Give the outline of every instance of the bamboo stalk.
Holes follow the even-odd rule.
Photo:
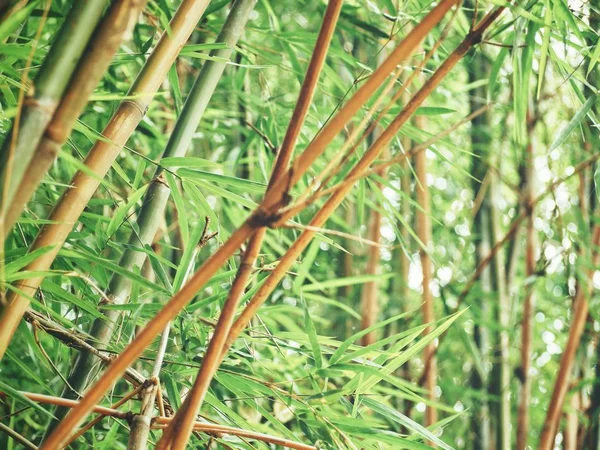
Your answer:
[[[98,84],[108,67],[124,36],[130,31],[140,13],[143,9],[147,0],[121,0],[113,4],[92,38],[69,84],[65,94],[44,133],[25,171],[27,175],[22,177],[12,198],[5,217],[5,233],[14,225],[48,170],[56,158],[58,153],[70,134],[72,129],[83,110],[91,93]]]
[[[474,194],[473,223],[474,244],[476,248],[475,256],[476,267],[489,251],[492,246],[492,230],[494,226],[491,218],[493,205],[489,186],[491,182],[491,173],[488,169],[491,158],[491,146],[490,121],[489,112],[473,119],[470,132],[471,150],[473,154],[471,165],[471,171],[473,175],[472,190]],[[486,393],[490,384],[489,372],[485,370],[486,365],[490,362],[491,334],[487,325],[491,317],[491,303],[489,299],[493,298],[492,273],[491,268],[487,267],[480,277],[480,288],[485,300],[479,302],[475,306],[479,320],[475,321],[473,337],[478,353],[476,357],[480,359],[481,364],[474,364],[471,376],[471,385],[474,390]],[[471,428],[475,448],[489,448],[491,444],[491,426],[490,407],[487,395],[483,394],[481,398],[477,398],[471,422]],[[468,72],[469,82],[474,83],[489,76],[489,63],[485,55],[476,55]],[[486,98],[486,88],[482,86],[475,89],[469,103],[470,111],[477,109],[482,98]]]
[[[276,197],[274,201],[267,203],[265,199],[251,215],[209,259],[199,268],[187,284],[170,300],[113,362],[101,377],[87,392],[77,407],[71,410],[62,422],[60,427],[50,436],[45,444],[46,448],[54,448],[64,442],[103,394],[154,338],[178,313],[235,252],[257,227],[267,225],[273,221],[271,208],[278,203]],[[447,11],[457,0],[443,0],[423,20],[424,26],[418,26],[411,32],[410,45],[398,46],[404,49],[400,52],[393,52],[394,57],[401,59],[412,52],[427,32],[437,24],[443,16],[442,11]],[[309,167],[305,167],[301,173],[295,172],[301,176]],[[489,18],[492,22],[497,17],[493,16]],[[377,86],[371,85],[371,90],[375,90]],[[474,36],[481,37],[476,32]],[[288,174],[285,178],[291,178]]]
[[[516,449],[523,450],[527,447],[527,438],[529,431],[529,409],[531,393],[531,378],[530,374],[533,332],[534,297],[533,282],[527,286],[523,305],[521,354],[521,389],[517,420],[517,432]],[[526,179],[526,244],[525,255],[526,269],[526,278],[534,277],[536,272],[536,231],[534,225],[534,213],[532,205],[535,193],[535,173],[533,165],[533,146],[530,141],[527,146],[525,167]]]
[[[364,329],[370,328],[376,324],[379,311],[378,291],[379,287],[379,282],[374,280],[364,284],[361,294],[361,328]],[[370,214],[370,220],[368,226],[368,239],[373,242],[380,243],[382,218],[381,212],[377,209],[373,209]],[[365,273],[369,275],[378,275],[380,268],[380,249],[375,246],[371,246],[367,251],[367,261],[365,269]],[[378,98],[375,103],[378,103],[388,96],[384,92],[389,88],[391,89],[402,72],[402,70],[397,70],[383,90],[383,95]],[[377,336],[376,331],[372,331],[363,336],[362,341],[362,346],[367,346],[376,342]],[[377,139],[381,132],[381,126],[375,126],[371,135],[371,139]],[[386,169],[381,169],[376,173],[381,177],[385,177]],[[377,189],[381,190],[383,185],[380,181],[376,181],[375,185]],[[353,133],[357,133],[363,128],[362,124],[353,130]],[[379,55],[380,59],[385,57],[385,47]],[[340,168],[342,164],[338,164],[334,169],[335,170]],[[367,119],[371,114],[367,114],[363,120]],[[383,114],[377,117],[379,119]]]
[[[30,252],[48,246],[54,247],[27,266],[24,270],[45,271],[49,269],[63,244],[83,211],[116,157],[142,119],[149,105],[181,49],[195,28],[210,0],[184,0],[170,23],[170,33],[164,32],[155,48],[142,69],[128,94],[129,99],[122,102],[103,132],[104,139],[98,140],[86,158],[85,163],[89,171],[78,171],[71,182],[71,188],[66,190],[49,217],[50,223],[43,226],[30,248]],[[3,355],[21,316],[29,304],[29,298],[34,296],[42,281],[43,277],[33,277],[20,283],[16,286],[23,294],[9,293],[7,311],[0,312],[0,360]],[[6,313],[11,319],[11,324],[3,317]]]
[[[191,423],[201,406],[211,381],[218,367],[226,338],[231,328],[237,307],[246,287],[266,233],[266,227],[257,230],[251,237],[230,290],[192,390],[187,397],[184,405],[175,416],[182,419],[172,424],[177,427],[176,437],[172,443],[173,448],[185,447],[191,431]],[[312,100],[341,9],[344,0],[331,0],[328,4],[299,96],[278,155],[274,165],[267,190],[284,174],[292,157],[295,146]],[[163,435],[158,447],[167,446],[168,435]],[[176,433],[174,429],[169,433]]]
[[[82,61],[82,65],[75,75],[68,91],[62,100],[37,149],[36,164],[40,154],[52,153],[56,154],[70,133],[89,96],[104,73],[120,44],[122,38],[128,27],[132,22],[132,17],[136,17],[146,0],[120,0],[112,5],[94,38],[94,42],[87,49],[86,56]],[[29,303],[27,298],[20,296],[9,295],[6,306],[0,312],[0,359],[2,358],[8,344]],[[23,280],[21,284],[24,288],[30,280]]]
[[[145,390],[140,410],[140,414],[136,415],[132,420],[128,444],[128,450],[145,450],[147,447],[147,443],[152,423],[152,415],[156,398],[160,393],[160,381],[159,377],[167,347],[170,331],[171,322],[169,322],[162,334],[154,364],[153,371],[151,377],[155,382]],[[199,240],[199,244],[192,253],[191,261],[194,261],[200,248],[206,243],[211,236],[207,234],[209,222],[207,217],[203,234]],[[159,412],[164,415],[163,411]]]
[[[25,448],[33,450],[37,450],[38,447],[30,441],[20,434],[10,428],[6,425],[0,422],[0,430],[20,444]]]
[[[415,187],[417,202],[420,207],[415,213],[417,226],[416,231],[418,237],[422,243],[423,247],[419,249],[422,273],[422,315],[424,324],[431,324],[435,321],[433,298],[431,290],[432,272],[432,263],[430,253],[432,249],[432,235],[431,212],[429,188],[427,182],[427,170],[426,151],[420,151],[414,157],[417,181]],[[431,342],[424,350],[425,359],[430,361],[430,366],[424,383],[428,397],[433,403],[436,399],[435,391],[437,384],[437,377],[436,360],[434,356],[436,342]],[[425,413],[425,426],[431,426],[437,422],[437,410],[431,406],[427,406]],[[427,122],[423,117],[417,116],[414,124],[421,129],[427,129]],[[432,326],[428,325],[424,333],[431,333]]]
[[[478,43],[483,33],[503,11],[504,7],[498,7],[490,12],[471,32],[428,80],[367,151],[348,175],[350,179],[365,172],[381,151],[387,146],[394,136],[435,88],[466,53],[472,47]],[[226,352],[245,328],[251,319],[311,240],[315,233],[308,228],[298,238],[288,250],[245,308],[242,313],[233,325],[227,339],[226,346],[220,358],[224,358]],[[341,202],[353,186],[353,183],[341,183],[340,187],[331,196],[310,222],[310,227],[321,227]]]
[[[5,220],[3,234],[6,235],[14,222],[6,221],[5,214],[15,195],[40,140],[57,107],[59,102],[95,28],[101,18],[108,0],[75,2],[68,14],[38,73],[32,86],[22,102],[11,131],[5,139],[0,152],[0,178],[1,216]]]
[[[257,0],[236,0],[216,41],[225,43],[228,47],[212,51],[210,55],[216,59],[205,62],[190,92],[163,154],[163,158],[183,156],[191,146],[192,139],[223,72]],[[142,201],[142,206],[137,219],[137,233],[131,233],[128,244],[119,261],[119,266],[127,270],[132,270],[136,267],[141,267],[146,257],[146,253],[136,250],[152,243],[164,216],[164,212],[170,197],[170,189],[164,178],[163,171],[159,165]],[[114,335],[120,313],[117,309],[105,312],[106,317],[94,321],[90,334],[96,347],[106,345]],[[127,277],[116,273],[111,279],[106,294],[113,304],[125,304],[130,296],[133,282]],[[93,368],[94,360],[89,353],[81,353],[74,367],[69,382],[78,392],[83,390]]]
[[[574,312],[567,342],[561,358],[555,385],[542,430],[538,449],[543,450],[552,450],[554,442],[559,423],[563,405],[570,383],[570,378],[577,349],[578,349],[588,316],[589,308],[588,299],[591,295],[593,287],[592,283],[593,269],[588,274],[587,287],[582,281],[578,281],[573,306]],[[600,246],[600,226],[596,225],[593,231],[592,245],[593,259],[592,267],[597,267],[600,262],[600,252],[597,247]]]

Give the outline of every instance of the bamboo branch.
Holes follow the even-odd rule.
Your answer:
[[[318,450],[313,446],[300,443],[287,439],[223,425],[198,422],[193,423],[194,430],[211,434],[217,433],[222,434],[229,434],[261,441],[294,449],[303,450]],[[34,402],[63,406],[70,408],[74,408],[78,406],[80,402],[75,400],[70,400],[58,397],[22,391],[19,392],[23,395]],[[131,413],[120,411],[114,408],[96,405],[91,409],[95,412],[104,416],[108,416],[126,420],[129,420]],[[154,428],[162,428],[162,426],[170,424],[174,419],[169,417],[158,416],[154,418],[155,425]]]
[[[6,219],[6,214],[9,206],[18,192],[18,187],[34,154],[42,135],[53,115],[81,56],[84,51],[92,33],[96,27],[108,2],[107,0],[99,0],[91,2],[75,2],[68,14],[28,93],[20,92],[22,96],[12,130],[5,139],[0,152],[0,164],[1,216],[5,220],[2,235],[6,236],[14,222]],[[27,71],[23,78],[27,83]]]
[[[173,424],[173,430],[168,432],[173,436],[172,445],[173,449],[184,448],[188,441],[192,422],[201,406],[211,381],[218,367],[227,336],[231,328],[237,307],[247,285],[266,232],[266,228],[260,228],[251,237],[230,290],[192,390],[176,417],[180,417]],[[274,165],[267,190],[272,189],[273,184],[282,176],[287,169],[303,124],[310,106],[342,6],[344,0],[331,0],[328,4],[299,96],[282,144]],[[158,444],[158,448],[169,446],[167,432]]]
[[[256,228],[270,224],[274,219],[271,208],[278,205],[277,196],[268,202],[265,199],[253,213],[230,237],[196,272],[190,280],[163,308],[146,326],[115,360],[95,384],[87,392],[78,406],[72,410],[61,423],[60,427],[50,436],[45,444],[46,449],[59,446],[79,424],[93,406],[112,385],[128,366],[141,354],[144,349],[164,327],[167,323],[173,319],[179,312],[237,250]],[[401,59],[411,53],[428,31],[440,21],[444,14],[457,1],[453,0],[443,0],[423,20],[422,25],[415,27],[407,38],[410,44],[398,46],[403,50],[392,53],[396,58]],[[300,176],[309,168],[305,166],[303,170],[291,171]],[[364,103],[367,99],[364,92],[358,101]],[[377,83],[370,83],[370,90],[375,91]],[[392,68],[388,67],[382,71],[391,72]],[[301,165],[296,169],[302,169]]]
[[[33,450],[37,450],[38,447],[30,441],[6,425],[0,422],[0,430],[20,444],[25,448]]]

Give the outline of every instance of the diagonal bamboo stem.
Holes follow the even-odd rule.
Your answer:
[[[1,431],[13,439],[27,449],[33,450],[37,450],[38,447],[30,441],[20,434],[13,430],[5,424],[0,423],[0,431]]]
[[[99,0],[91,2],[75,2],[68,14],[60,30],[33,83],[32,95],[27,95],[11,131],[6,138],[0,151],[0,191],[2,216],[5,220],[3,234],[7,234],[14,221],[6,220],[5,214],[15,195],[18,191],[18,187],[37,146],[54,113],[80,58],[83,53],[93,31],[96,27],[108,2],[107,0]]]
[[[82,65],[75,75],[69,90],[61,102],[38,147],[37,151],[43,153],[50,152],[56,154],[70,133],[89,96],[103,75],[119,45],[123,36],[132,22],[132,18],[137,16],[146,0],[120,0],[112,5],[101,25],[92,45],[88,49]],[[7,304],[0,312],[0,360],[3,355],[7,346],[29,303],[28,299],[21,297],[9,296]],[[27,285],[27,279],[20,284]]]
[[[54,247],[30,264],[23,270],[44,271],[49,269],[70,232],[122,148],[144,116],[145,112],[180,51],[195,28],[210,0],[184,0],[171,21],[169,33],[165,32],[136,79],[128,94],[129,99],[122,102],[103,132],[104,139],[98,140],[86,158],[85,163],[89,171],[78,171],[71,183],[71,187],[63,195],[49,217],[50,223],[43,226],[30,248],[30,252],[48,246]],[[34,296],[42,281],[43,277],[34,277],[19,283],[17,287],[23,294],[10,293],[8,300],[10,312],[0,311],[0,360],[11,338],[18,320],[29,305],[29,298]],[[5,313],[14,318],[11,325],[4,317]]]
[[[468,50],[479,42],[483,33],[499,16],[503,11],[504,7],[498,7],[490,12],[471,32],[430,78],[426,82],[368,150],[348,175],[348,179],[363,173],[389,143],[393,137],[422,103],[465,54]],[[254,315],[312,239],[315,233],[307,228],[292,245],[271,274],[256,293],[232,327],[227,340],[225,351],[221,354],[221,359],[225,357],[225,352],[230,348]],[[355,184],[342,182],[339,189],[335,191],[310,222],[310,227],[321,227]]]
[[[95,404],[123,372],[142,352],[145,348],[179,312],[238,249],[257,227],[268,225],[275,219],[272,208],[278,206],[278,198],[284,198],[281,194],[267,202],[266,198],[253,213],[230,237],[196,272],[190,280],[162,309],[112,363],[96,383],[86,393],[77,407],[71,410],[42,448],[50,448],[59,447],[68,437]],[[407,37],[409,45],[399,44],[402,51],[394,51],[388,60],[393,56],[395,61],[404,59],[411,54],[427,33],[431,29],[443,18],[444,12],[448,11],[456,2],[456,0],[443,0],[425,17],[419,26],[415,27]],[[288,172],[301,176],[309,168],[299,164],[296,169]],[[372,77],[382,71],[388,75],[394,69],[388,65],[377,70]],[[363,91],[361,103],[352,102],[356,111],[367,100]],[[313,158],[315,151],[324,152],[325,141],[321,140],[321,149],[313,149]],[[379,85],[370,83],[371,96]],[[292,179],[288,174],[284,178]],[[340,130],[345,125],[341,123]]]
[[[211,381],[217,369],[221,352],[232,324],[237,307],[246,287],[265,235],[267,228],[261,228],[253,234],[245,251],[237,273],[230,290],[192,390],[187,397],[184,405],[178,412],[171,428],[177,427],[178,431],[172,448],[185,447],[191,430],[191,424],[201,406]],[[298,99],[272,172],[268,188],[283,175],[289,164],[299,135],[310,106],[342,6],[344,0],[331,0],[328,4],[323,21]],[[158,446],[165,445],[169,437],[165,433]],[[176,433],[174,429],[168,433]]]
[[[163,158],[183,156],[190,147],[194,135],[211,97],[242,33],[256,0],[237,0],[232,9],[216,41],[224,43],[228,46],[224,49],[212,50],[211,55],[214,59],[205,62],[191,90],[165,149]],[[151,244],[163,219],[164,213],[170,194],[170,189],[163,177],[162,167],[158,167],[142,201],[142,206],[137,221],[138,232],[130,235],[129,244],[119,262],[119,266],[130,271],[137,267],[141,267],[146,257],[146,253],[134,250]],[[106,345],[114,334],[120,311],[107,311],[104,318],[95,320],[90,333],[96,345]],[[116,273],[110,281],[106,295],[114,305],[126,303],[131,293],[132,285],[131,279]],[[94,358],[88,353],[81,353],[73,369],[70,382],[77,392],[83,390],[93,368]]]
[[[564,402],[569,386],[574,361],[588,317],[589,305],[588,299],[591,295],[593,287],[592,280],[593,270],[588,273],[587,286],[579,280],[573,305],[574,312],[567,342],[561,358],[554,388],[542,430],[539,443],[539,450],[551,450],[554,446],[554,442],[557,431]],[[600,252],[598,248],[600,244],[600,226],[596,225],[593,231],[592,245],[593,259],[592,268],[597,267],[600,263]]]
[[[69,84],[68,89],[46,130],[25,172],[27,176],[22,177],[8,207],[5,220],[5,234],[9,231],[14,225],[32,196],[35,190],[41,182],[57,156],[60,149],[67,139],[77,119],[82,112],[91,93],[99,82],[108,67],[124,36],[128,34],[135,23],[147,0],[124,0],[119,4],[113,5],[86,49],[83,57]]]

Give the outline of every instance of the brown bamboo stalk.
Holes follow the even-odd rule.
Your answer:
[[[425,83],[421,89],[415,94],[411,100],[367,151],[349,174],[347,178],[352,178],[365,172],[378,155],[389,143],[393,137],[422,103],[465,54],[468,50],[479,42],[483,33],[500,15],[505,7],[498,7],[487,14],[430,78]],[[292,245],[281,259],[276,267],[256,293],[232,327],[226,343],[226,348],[220,358],[224,358],[226,352],[245,328],[257,311],[305,248],[310,242],[315,233],[307,228]],[[353,186],[353,183],[340,183],[340,187],[332,195],[314,217],[310,223],[310,227],[321,227],[341,202]]]
[[[278,206],[279,200],[286,196],[284,191],[267,201],[266,197],[254,212],[230,237],[228,241],[200,267],[191,279],[163,308],[146,326],[113,362],[96,383],[88,391],[78,406],[69,413],[42,447],[47,449],[57,447],[72,433],[94,405],[111,386],[114,382],[164,327],[196,294],[216,272],[237,250],[256,228],[270,224],[275,219],[272,208]],[[443,13],[455,4],[457,0],[442,0],[407,37],[409,45],[398,45],[403,51],[395,51],[388,60],[393,56],[397,59],[401,60],[410,54],[429,30],[435,26],[443,17]],[[284,178],[292,180],[291,172],[301,177],[308,168],[303,163],[289,170]],[[313,158],[318,157],[314,153],[318,150],[322,153],[326,143],[321,139],[321,148],[313,150]],[[380,71],[391,73],[389,66],[376,71],[371,78]],[[498,16],[494,13],[486,19],[492,22]],[[481,32],[490,25],[482,22]],[[373,92],[378,87],[371,82],[370,88]],[[480,38],[481,34],[475,31],[473,38]],[[354,102],[352,107],[357,109],[361,106]],[[287,191],[287,182],[281,185]],[[465,52],[475,41],[465,47]]]
[[[361,328],[366,329],[376,324],[379,311],[378,293],[379,283],[376,281],[371,281],[364,284],[361,299]],[[372,275],[378,275],[380,267],[380,249],[376,246],[370,246],[367,253],[367,262],[365,270],[365,274]],[[368,233],[368,239],[373,242],[379,243],[380,239],[380,231],[382,219],[381,213],[377,210],[373,210],[370,215],[370,219]],[[377,337],[375,332],[368,332],[362,339],[362,345],[365,346],[375,343]],[[382,183],[377,183],[379,189]]]
[[[432,248],[432,235],[431,212],[429,188],[427,182],[427,169],[426,151],[421,151],[414,156],[417,181],[415,189],[417,201],[420,207],[416,212],[416,233],[423,246],[419,250],[422,273],[422,316],[425,324],[432,324],[435,320],[433,297],[431,290],[432,272],[432,263],[430,255]],[[424,350],[424,358],[431,362],[424,382],[428,398],[433,402],[437,399],[435,394],[437,374],[435,354],[435,343],[431,342]],[[430,426],[437,422],[437,410],[431,406],[427,406],[425,413],[425,425]],[[427,121],[421,116],[416,116],[415,125],[421,129],[427,129]],[[433,330],[431,325],[426,328],[425,333],[429,333]]]
[[[8,233],[22,212],[56,157],[60,149],[66,141],[72,129],[83,110],[91,93],[98,84],[108,67],[123,38],[135,24],[135,20],[143,9],[147,0],[120,0],[112,5],[107,15],[100,23],[96,32],[92,37],[58,107],[46,129],[42,138],[25,172],[26,176],[22,177],[6,212],[4,234]]]
[[[30,248],[31,251],[50,246],[54,248],[28,265],[24,270],[31,271],[45,271],[49,269],[70,232],[117,156],[143,117],[149,105],[177,56],[196,26],[210,0],[184,0],[170,23],[170,31],[164,33],[134,83],[128,94],[128,100],[123,101],[104,130],[102,139],[98,140],[89,153],[85,161],[88,171],[78,171],[71,182],[71,188],[66,190],[49,217],[50,223],[43,226]],[[17,287],[23,294],[10,293],[7,300],[9,304],[0,314],[0,361],[23,313],[29,305],[29,299],[34,296],[44,277],[34,277],[18,283]]]
[[[371,327],[376,324],[379,311],[379,298],[378,293],[379,285],[378,281],[374,280],[364,283],[361,294],[361,328],[366,329]],[[373,242],[380,243],[382,218],[381,212],[377,209],[373,209],[370,214],[370,220],[368,226],[368,239]],[[377,275],[380,270],[380,249],[376,246],[371,246],[367,251],[367,263],[365,269],[365,274],[370,275]],[[377,99],[376,104],[387,96],[386,91],[393,86],[403,71],[398,69],[383,91],[382,95]],[[377,334],[374,330],[363,336],[362,341],[363,346],[371,345],[376,342]],[[378,126],[373,129],[372,139],[377,139],[381,132],[381,127]],[[386,169],[380,169],[376,174],[385,178]],[[386,57],[386,49],[383,49],[378,57],[382,58]],[[382,189],[382,183],[378,181],[375,183],[376,189]],[[338,163],[334,170],[339,169],[342,165]],[[360,129],[352,130],[356,132],[363,128],[361,123]],[[371,115],[369,114],[365,119]],[[354,149],[350,151],[353,153]]]
[[[527,446],[527,436],[529,432],[529,411],[531,391],[531,378],[530,374],[533,332],[534,295],[533,282],[526,289],[523,305],[521,355],[521,390],[517,416],[517,434],[516,445],[518,450],[524,450]],[[526,194],[525,205],[527,217],[526,222],[526,247],[525,251],[526,273],[527,278],[534,277],[536,272],[536,233],[534,225],[533,203],[535,188],[535,173],[533,165],[533,145],[529,141],[526,151]]]
[[[185,448],[191,432],[192,424],[220,362],[219,357],[223,350],[224,343],[232,325],[237,307],[246,287],[266,233],[266,228],[260,228],[251,237],[230,290],[192,390],[186,398],[185,404],[175,416],[180,418],[173,423],[172,435],[175,436],[172,443],[174,449]],[[275,163],[267,190],[285,173],[293,154],[294,149],[313,97],[342,6],[344,0],[330,0],[327,7],[320,30],[292,117]],[[157,448],[167,447],[170,434],[164,434]]]
[[[578,282],[573,306],[574,312],[567,342],[561,358],[555,385],[542,430],[538,449],[543,450],[552,450],[559,423],[563,405],[569,386],[570,378],[577,349],[580,343],[587,319],[589,310],[589,304],[588,299],[591,294],[593,286],[591,281],[593,274],[593,269],[588,273],[587,287],[583,282]],[[592,242],[593,260],[592,267],[597,267],[600,262],[600,253],[597,248],[600,244],[600,226],[594,226]]]

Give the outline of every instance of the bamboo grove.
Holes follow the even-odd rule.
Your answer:
[[[460,1],[333,0],[281,2],[267,0],[0,0],[0,227],[2,239],[0,315],[0,448],[255,449],[600,449],[600,278],[599,167],[600,4],[596,0]]]

